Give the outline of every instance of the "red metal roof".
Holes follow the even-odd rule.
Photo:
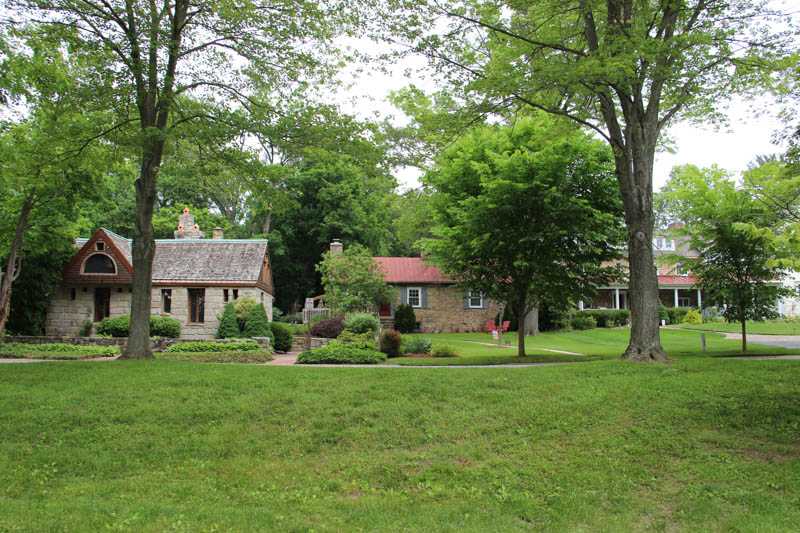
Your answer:
[[[692,276],[670,276],[664,275],[664,276],[658,275],[658,286],[667,285],[679,285],[692,286],[696,283],[696,279]]]
[[[443,277],[439,268],[433,265],[423,263],[422,258],[393,257],[373,257],[373,259],[379,262],[386,271],[385,281],[389,283],[455,283],[455,280]]]

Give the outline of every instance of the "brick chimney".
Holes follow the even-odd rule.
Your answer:
[[[333,239],[333,241],[330,245],[330,254],[331,256],[340,255],[343,253],[343,245],[340,241],[339,239]]]
[[[212,238],[216,240],[220,240],[224,238],[224,233],[222,228],[220,227],[215,227],[213,230],[212,234]]]
[[[204,232],[199,231],[199,227],[195,222],[194,216],[190,213],[188,208],[185,208],[179,218],[179,224],[177,229],[174,233],[174,239],[204,239]]]

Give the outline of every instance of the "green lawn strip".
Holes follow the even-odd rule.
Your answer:
[[[719,360],[688,357],[668,365],[643,365],[612,361],[523,369],[474,369],[432,373],[415,369],[322,369],[189,364],[170,360],[7,366],[0,371],[0,530],[17,531],[266,531],[563,531],[700,530],[789,531],[800,521],[800,456],[796,444],[800,412],[800,362]]]
[[[39,344],[15,343],[0,343],[0,358],[56,359],[57,360],[67,360],[82,359],[102,357],[117,357],[120,353],[119,348],[115,346],[83,346],[59,343]]]
[[[526,350],[547,349],[578,353],[610,359],[617,359],[627,347],[630,331],[626,328],[605,328],[582,331],[549,332],[534,336],[526,336]],[[689,356],[703,356],[701,345],[701,334],[705,333],[707,350],[704,355],[711,357],[716,356],[727,356],[741,354],[741,342],[736,340],[726,340],[723,334],[675,329],[661,329],[661,338],[662,344],[669,355],[678,358]],[[482,342],[491,342],[489,335],[479,333],[427,334],[435,342],[469,341]],[[798,352],[784,348],[764,345],[748,344],[748,355],[784,355]],[[516,335],[507,335],[502,338],[510,341],[512,346],[518,345]]]
[[[800,323],[796,322],[788,322],[784,320],[771,320],[762,322],[746,321],[746,333],[751,334],[776,335],[796,335],[800,334]],[[741,324],[737,323],[717,322],[711,322],[707,323],[694,325],[682,324],[674,326],[684,329],[737,333],[741,333]]]

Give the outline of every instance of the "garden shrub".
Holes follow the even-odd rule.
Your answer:
[[[254,299],[246,296],[243,296],[230,302],[233,306],[235,312],[235,316],[239,330],[243,332],[246,327],[246,322],[250,309],[258,303]]]
[[[208,341],[192,341],[190,342],[184,342],[175,344],[166,348],[165,352],[229,352],[252,351],[264,350],[260,345],[253,342],[241,342],[219,343]]]
[[[409,304],[401,304],[396,309],[394,315],[394,324],[395,330],[404,333],[408,333],[413,332],[416,328],[416,318],[413,307]]]
[[[405,338],[402,347],[402,353],[411,354],[426,354],[430,353],[432,343],[430,339],[420,336],[410,336]]]
[[[244,334],[244,338],[268,337],[273,341],[273,337],[270,325],[267,319],[267,314],[263,304],[258,304],[251,307],[248,313]]]
[[[85,346],[57,343],[37,344],[15,343],[0,343],[0,357],[7,358],[28,358],[51,359],[79,359],[99,357],[115,357],[119,355],[119,348],[114,346]]]
[[[121,337],[127,337],[130,326],[130,315],[124,315],[114,318],[106,317],[95,326],[95,333],[102,336]]]
[[[105,318],[95,326],[95,333],[99,336],[122,337],[128,337],[130,326],[130,315],[122,315],[114,318]],[[150,316],[150,329],[149,333],[151,337],[179,338],[182,324],[177,320],[169,317],[164,317]]]
[[[658,303],[659,315],[659,324],[663,323],[667,325],[671,324],[669,316],[666,308],[663,303],[659,299]]]
[[[168,317],[151,316],[150,323],[150,335],[154,337],[175,338],[179,338],[181,331],[181,323],[176,319]]]
[[[556,307],[544,303],[540,306],[539,313],[539,328],[542,332],[566,329],[569,325],[570,320],[568,314]]]
[[[435,343],[431,349],[431,353],[437,357],[458,357],[459,353],[459,349],[453,345],[441,343]]]
[[[402,341],[401,335],[396,330],[386,330],[381,333],[379,344],[379,350],[389,357],[395,357],[399,355]]]
[[[362,333],[358,334],[346,329],[337,337],[337,341],[344,343],[361,343],[365,342],[374,341],[376,336],[371,332]]]
[[[570,323],[571,327],[576,330],[585,330],[592,329],[597,327],[597,322],[593,316],[587,315],[577,315],[572,318]]]
[[[378,351],[362,348],[355,345],[347,345],[334,341],[327,345],[317,349],[303,352],[298,355],[297,364],[319,364],[323,363],[334,364],[375,364],[384,362],[387,356]]]
[[[380,322],[377,316],[367,313],[351,313],[346,315],[344,322],[344,326],[345,330],[358,334],[370,332],[376,336],[380,329]]]
[[[223,313],[220,319],[217,332],[214,338],[221,339],[235,338],[241,336],[241,331],[238,325],[234,308],[232,302],[225,305]]]
[[[688,324],[695,325],[703,323],[703,319],[699,311],[695,309],[689,309],[685,314],[682,320],[681,324]]]
[[[344,329],[344,321],[345,315],[341,314],[331,318],[321,320],[315,324],[312,325],[311,330],[311,336],[334,339],[341,334]]]
[[[683,323],[683,319],[686,314],[691,308],[687,307],[672,307],[666,309],[669,319],[668,324],[679,324]]]
[[[274,348],[276,351],[287,352],[291,350],[293,345],[294,339],[292,327],[287,324],[279,322],[273,322],[271,325],[271,329],[273,336]]]
[[[623,309],[611,309],[609,310],[589,310],[579,311],[574,314],[575,317],[584,316],[589,316],[595,319],[596,327],[601,328],[627,325],[627,321],[630,317],[630,311]]]

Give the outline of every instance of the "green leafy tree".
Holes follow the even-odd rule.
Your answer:
[[[590,293],[595,283],[607,281],[614,272],[601,264],[619,257],[624,235],[620,202],[616,194],[611,155],[602,144],[579,132],[553,139],[553,121],[538,117],[520,120],[512,127],[480,128],[463,138],[441,156],[435,169],[426,175],[424,182],[435,190],[433,217],[437,224],[433,231],[439,238],[425,240],[424,246],[432,261],[468,288],[479,291],[493,300],[510,302],[517,317],[522,320],[545,299],[552,302],[564,302]],[[518,328],[519,356],[525,356],[524,328]]]
[[[116,100],[121,119],[103,135],[113,140],[113,134],[131,124],[139,131],[132,138],[120,139],[136,149],[140,172],[135,182],[136,202],[132,250],[133,273],[132,318],[130,335],[123,358],[152,357],[149,340],[149,323],[154,238],[152,220],[157,194],[157,179],[166,148],[184,123],[215,118],[203,112],[180,113],[183,97],[194,94],[212,103],[211,93],[223,93],[245,109],[265,105],[270,96],[288,87],[302,88],[306,82],[329,79],[330,70],[326,52],[331,51],[336,32],[353,21],[346,5],[338,2],[268,1],[234,6],[223,2],[188,0],[12,0],[6,4],[14,24],[30,31],[57,34],[72,44],[97,51],[91,79],[98,99]]]
[[[377,304],[390,302],[394,292],[384,281],[386,272],[372,257],[364,248],[357,245],[350,245],[343,253],[333,254],[329,251],[324,254],[322,260],[317,266],[322,278],[322,282],[325,290],[325,299],[333,314],[363,311],[370,311]]]
[[[232,302],[225,305],[223,313],[220,319],[217,332],[214,338],[221,339],[234,338],[241,337],[241,331],[236,319],[236,314]]]
[[[761,228],[774,228],[782,223],[782,217],[771,208],[753,198],[748,190],[737,189],[736,184],[724,173],[715,168],[703,169],[687,165],[673,170],[670,181],[659,199],[672,207],[678,216],[688,224],[684,227],[673,230],[675,234],[689,237],[689,246],[700,254],[696,260],[679,258],[698,280],[697,286],[705,292],[703,306],[719,306],[726,321],[741,323],[742,350],[746,352],[746,320],[759,321],[776,315],[776,302],[780,297],[792,294],[790,290],[780,287],[776,281],[786,273],[780,265],[781,250],[768,238],[740,229],[741,225],[755,224]]]
[[[725,2],[699,0],[651,1],[610,0],[603,2],[580,0],[535,0],[515,1],[475,0],[415,1],[385,0],[385,10],[376,18],[395,42],[402,34],[411,50],[427,55],[451,98],[483,114],[522,107],[538,109],[573,120],[602,137],[612,149],[618,186],[625,212],[630,270],[631,337],[623,359],[643,361],[664,361],[666,356],[659,339],[657,300],[658,291],[652,245],[654,223],[652,179],[655,153],[663,130],[674,120],[687,117],[719,118],[718,108],[733,94],[772,84],[783,78],[787,59],[798,49],[788,14],[777,13],[766,1],[737,0]],[[787,22],[783,25],[774,23],[778,18]]]

